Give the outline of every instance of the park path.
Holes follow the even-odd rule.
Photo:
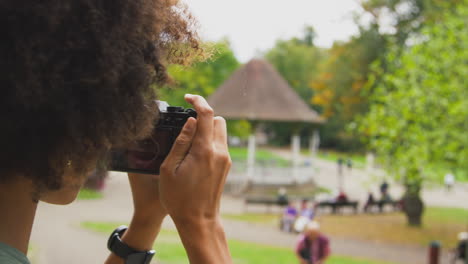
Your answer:
[[[364,169],[355,168],[351,169],[343,168],[344,186],[347,193],[352,199],[356,199],[363,202],[366,200],[369,191],[372,191],[376,196],[380,193],[378,188],[380,184],[385,177],[385,172],[379,169],[373,169],[370,173]],[[452,207],[468,209],[468,183],[457,183],[454,187],[452,191],[448,192],[441,186],[426,186],[423,191],[422,196],[426,204],[431,206]],[[336,191],[338,187],[338,172],[336,162],[320,159],[313,159],[312,163],[316,170],[314,177],[314,181],[320,186]],[[390,187],[390,193],[392,197],[400,197],[403,193],[403,187],[389,179]],[[289,149],[279,148],[268,148],[274,153],[286,159],[291,159],[292,155]],[[311,158],[301,155],[301,159],[304,161]]]
[[[92,221],[126,223],[131,217],[132,207],[131,196],[126,176],[119,173],[112,173],[107,183],[103,199],[91,201],[79,201],[67,206],[57,206],[41,203],[38,209],[31,240],[34,255],[32,260],[33,264],[85,264],[102,263],[108,254],[106,247],[107,236],[81,228],[80,223],[84,221]],[[333,254],[377,259],[404,264],[425,264],[425,250],[417,247],[405,247],[396,245],[378,244],[363,241],[344,239],[337,237],[331,237]],[[243,222],[224,220],[224,225],[228,238],[265,244],[293,248],[297,236],[280,232],[272,227],[257,225]],[[243,201],[235,198],[225,197],[222,204],[222,213],[239,213],[243,211]],[[168,217],[164,224],[164,228],[175,228]],[[276,264],[287,264],[285,263],[272,263]]]

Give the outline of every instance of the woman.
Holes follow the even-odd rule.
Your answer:
[[[196,35],[192,30],[193,20],[188,12],[175,0],[19,0],[15,1],[0,1],[0,85],[2,94],[0,98],[0,213],[0,263],[29,263],[25,257],[38,201],[64,205],[72,202],[89,174],[109,149],[147,136],[152,129],[157,110],[152,102],[155,98],[153,87],[170,82],[164,65],[171,63],[187,63],[192,57],[204,54]],[[162,167],[160,176],[128,174],[134,201],[134,213],[129,229],[118,234],[121,245],[132,250],[126,255],[117,250],[109,256],[106,263],[149,263],[149,252],[158,233],[163,218],[169,214],[175,222],[191,263],[231,263],[230,257],[218,212],[222,186],[230,166],[230,160],[227,149],[225,120],[213,116],[213,111],[204,99],[198,96],[187,95],[186,99],[199,113],[198,118],[188,120]]]
[[[325,264],[331,252],[329,239],[320,231],[320,224],[315,221],[310,221],[306,226],[303,232],[300,236],[297,243],[296,248],[296,255],[298,259],[300,264]]]

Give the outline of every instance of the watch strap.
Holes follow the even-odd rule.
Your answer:
[[[112,234],[108,241],[108,249],[116,255],[120,257],[125,260],[125,264],[149,264],[155,252],[154,250],[144,251],[139,251],[134,249],[130,247],[121,240],[121,237],[125,232],[128,228],[127,226],[119,226]]]

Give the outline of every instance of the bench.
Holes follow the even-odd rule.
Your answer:
[[[267,206],[267,211],[270,212],[271,208],[271,206],[276,206],[283,207],[289,204],[287,200],[279,199],[276,197],[247,197],[244,201],[244,211],[247,211],[247,206],[251,204],[259,204]]]
[[[365,213],[366,212],[371,212],[375,211],[372,209],[377,208],[378,212],[382,213],[386,207],[390,208],[390,210],[396,211],[400,209],[400,202],[398,201],[385,201],[379,200],[381,201],[374,201],[366,204],[363,209]]]
[[[340,209],[348,207],[349,208],[353,209],[354,213],[357,213],[358,211],[358,204],[360,204],[356,201],[343,201],[339,202],[333,201],[323,201],[316,204],[317,208],[331,208],[333,214],[339,213]]]

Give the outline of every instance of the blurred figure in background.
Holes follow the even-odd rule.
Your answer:
[[[370,204],[371,206],[374,202],[375,204],[375,199],[373,194],[372,191],[369,191],[368,196],[366,203],[364,207],[364,212],[366,212],[369,210]]]
[[[284,187],[280,187],[282,188],[279,188],[277,196],[277,201],[278,205],[285,206],[289,204],[287,193],[287,191]]]
[[[298,213],[296,207],[292,204],[294,203],[290,202],[283,212],[283,214],[281,222],[281,229],[286,232],[292,232],[294,224],[298,215]]]
[[[309,207],[309,204],[307,199],[303,199],[301,203],[301,207],[299,212],[299,216],[295,222],[294,227],[295,231],[299,233],[303,231],[308,223],[313,219],[315,215],[312,207]]]
[[[301,203],[300,216],[308,218],[310,220],[312,220],[314,217],[314,211],[312,207],[310,205],[309,207],[309,202],[307,199],[303,199]]]
[[[444,183],[448,193],[449,192],[452,190],[452,189],[455,183],[455,175],[450,172],[446,174],[444,178]]]
[[[330,254],[330,246],[329,239],[324,235],[320,231],[320,224],[315,221],[310,221],[306,226],[303,232],[300,236],[296,248],[296,254],[298,258],[300,264],[325,264],[327,259]]]
[[[352,162],[351,158],[348,158],[346,161],[346,165],[349,171],[350,173],[351,171],[353,166],[353,162]]]
[[[468,232],[460,232],[458,236],[458,241],[457,248],[454,249],[454,257],[452,263],[466,263],[467,256]]]
[[[389,196],[389,185],[387,181],[385,179],[380,186],[381,198],[382,201],[388,200]]]
[[[343,158],[341,157],[339,157],[337,161],[337,166],[338,174],[340,177],[343,173],[343,166],[345,162]]]
[[[341,203],[346,203],[348,200],[348,198],[346,194],[343,189],[340,189],[340,191],[337,197],[336,198],[336,202]]]

